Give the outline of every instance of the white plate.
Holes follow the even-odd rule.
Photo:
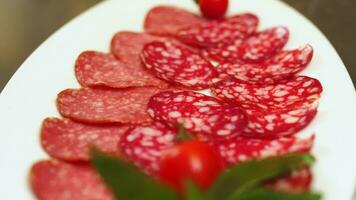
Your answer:
[[[140,31],[145,14],[149,8],[160,3],[169,3],[196,11],[197,9],[192,0],[129,0],[111,0],[99,4],[63,27],[45,42],[29,57],[12,78],[3,91],[0,97],[0,189],[1,199],[15,199],[21,200],[33,198],[27,183],[28,171],[32,163],[39,159],[48,158],[39,145],[39,128],[44,117],[51,116],[58,116],[55,105],[55,99],[58,92],[66,88],[75,88],[79,86],[75,79],[73,65],[78,54],[82,51],[89,49],[107,51],[112,35],[119,30],[135,30]],[[317,136],[314,152],[317,158],[317,164],[314,169],[315,173],[315,181],[314,188],[324,194],[325,200],[350,200],[355,183],[356,155],[355,143],[356,139],[355,129],[356,109],[356,97],[354,88],[344,65],[334,49],[321,32],[306,19],[291,8],[276,0],[231,0],[230,13],[249,11],[257,14],[262,20],[261,28],[277,25],[285,25],[291,30],[291,38],[288,44],[289,49],[307,43],[311,43],[315,50],[314,59],[304,74],[317,78],[321,81],[325,89],[322,98],[319,113],[313,123],[302,132],[306,133],[315,132]]]

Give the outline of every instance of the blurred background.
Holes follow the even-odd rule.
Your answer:
[[[102,0],[0,0],[0,92],[12,75],[21,64],[44,40],[65,23],[88,8]],[[333,44],[342,58],[355,84],[356,78],[356,0],[283,0],[298,10],[317,25]]]

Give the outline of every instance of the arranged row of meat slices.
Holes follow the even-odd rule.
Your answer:
[[[87,162],[90,160],[89,149],[94,146],[103,152],[116,155],[130,161],[145,172],[154,176],[159,169],[158,165],[162,152],[176,144],[177,125],[182,124],[188,132],[211,145],[221,156],[227,167],[247,161],[293,153],[309,152],[313,145],[315,135],[302,139],[294,135],[309,124],[315,117],[322,89],[320,82],[313,78],[296,75],[310,63],[313,55],[313,49],[309,44],[292,50],[282,50],[289,38],[289,30],[285,27],[277,27],[256,31],[260,20],[252,13],[241,14],[219,20],[209,21],[180,8],[165,6],[159,6],[150,10],[145,19],[145,33],[125,31],[117,33],[112,39],[110,52],[85,51],[79,55],[75,64],[75,72],[77,79],[84,88],[76,89],[67,89],[59,93],[57,99],[57,107],[63,118],[48,118],[44,120],[41,131],[41,143],[45,151],[56,160],[39,162],[31,169],[31,183],[36,196],[41,199],[114,199]],[[268,185],[280,189],[299,188],[306,190],[310,184],[311,175],[309,169],[304,169],[280,180],[276,180]]]

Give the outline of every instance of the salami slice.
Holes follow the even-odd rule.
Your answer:
[[[244,162],[254,160],[258,160],[271,157],[280,156],[288,154],[299,153],[305,153],[310,151],[313,145],[315,136],[314,135],[310,137],[305,139],[301,139],[294,137],[283,137],[275,139],[259,139],[240,136],[226,140],[222,141],[215,141],[209,144],[214,148],[217,149],[218,152],[225,162],[226,162],[227,166],[231,165],[235,165]]]
[[[317,112],[318,103],[322,90],[322,86],[318,80],[304,76],[300,76],[291,78],[272,85],[255,85],[243,83],[233,80],[226,80],[216,85],[213,92],[219,97],[235,103],[244,108],[246,112],[249,121],[248,125],[244,130],[244,134],[248,136],[259,137],[277,137],[295,134],[297,132],[307,126],[315,116]]]
[[[131,161],[137,166],[145,171],[150,174],[155,174],[159,168],[159,163],[163,151],[173,146],[175,137],[177,134],[177,130],[159,122],[154,122],[146,124],[138,125],[128,130],[125,134],[121,136],[120,141],[118,145],[119,150],[127,159]]]
[[[167,87],[167,85],[161,80],[157,78],[146,69],[141,64],[132,65],[116,59],[114,55],[106,53],[97,52],[93,51],[87,51],[82,53],[81,53],[76,62],[75,70],[77,79],[82,86],[93,87],[98,87],[102,86],[116,88],[123,88],[139,86],[148,86]],[[139,54],[137,54],[135,59],[139,59]]]
[[[307,192],[310,190],[313,177],[311,171],[309,167],[304,167],[304,168],[296,170],[288,174],[270,181],[266,184],[266,187],[270,188],[277,191],[292,193],[300,193]]]
[[[217,77],[217,73],[214,67],[206,60],[188,48],[179,44],[170,42],[161,42],[157,41],[147,44],[144,48],[141,57],[146,67],[154,73],[158,77],[165,80],[175,84],[187,87],[194,89],[202,89],[207,88],[214,82]]]
[[[71,164],[53,160],[48,161],[40,161],[33,165],[30,174],[30,181],[31,187],[34,193],[39,200],[109,200],[114,200],[114,197],[110,191],[102,181],[94,169],[87,164]]]
[[[310,62],[312,58],[313,54],[313,48],[309,45],[293,50],[285,51],[278,53],[273,57],[267,60],[260,63],[248,63],[244,62],[226,63],[217,66],[217,69],[220,73],[227,74],[241,81],[251,83],[268,84],[272,84],[277,82],[281,80],[289,78],[293,76],[297,73],[303,70]]]
[[[89,147],[96,147],[102,152],[113,154],[118,154],[117,145],[120,135],[128,130],[128,126],[101,125],[84,124],[73,121],[69,119],[48,118],[43,121],[41,132],[41,143],[44,149],[50,156],[60,160],[73,161],[89,161]]]
[[[236,38],[244,38],[251,34],[255,32],[258,25],[259,21],[256,15],[249,13],[245,13],[221,20],[210,21],[189,27],[183,28],[178,32],[176,37],[180,40],[188,44],[204,47],[214,46],[219,43],[229,41]]]
[[[88,88],[76,89],[67,89],[58,94],[57,101],[58,110],[63,116],[80,122],[99,123],[129,123],[133,124],[152,121],[147,112],[147,105],[151,96],[152,96],[160,91],[159,89],[151,87],[141,87],[139,88],[134,88],[122,90],[104,89],[92,89]]]
[[[151,99],[149,103],[148,113],[155,119],[159,121],[162,121],[173,126],[177,126],[181,122],[189,132],[196,133],[204,139],[225,139],[239,135],[244,128],[247,122],[244,113],[237,107],[223,104],[216,99],[199,93],[188,91],[181,91],[179,92],[169,91],[156,94]]]
[[[146,16],[144,26],[145,31],[151,34],[162,35],[175,36],[176,32],[183,28],[197,25],[205,21],[205,19],[198,16],[186,10],[171,6],[158,6],[151,9]]]
[[[251,36],[246,39],[237,39],[231,42],[226,42],[221,43],[214,47],[209,48],[202,50],[202,55],[212,60],[216,61],[220,63],[227,62],[247,61],[248,62],[261,62],[271,57],[280,51],[284,47],[287,42],[289,38],[289,32],[287,28],[283,27],[274,27],[255,34]]]

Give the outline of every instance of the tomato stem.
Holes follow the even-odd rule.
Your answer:
[[[181,122],[178,126],[178,135],[176,137],[176,141],[180,142],[183,141],[191,140],[192,138],[192,136],[188,134],[187,135],[186,129],[185,129],[183,124]]]
[[[194,0],[195,3],[199,5],[199,0]]]

